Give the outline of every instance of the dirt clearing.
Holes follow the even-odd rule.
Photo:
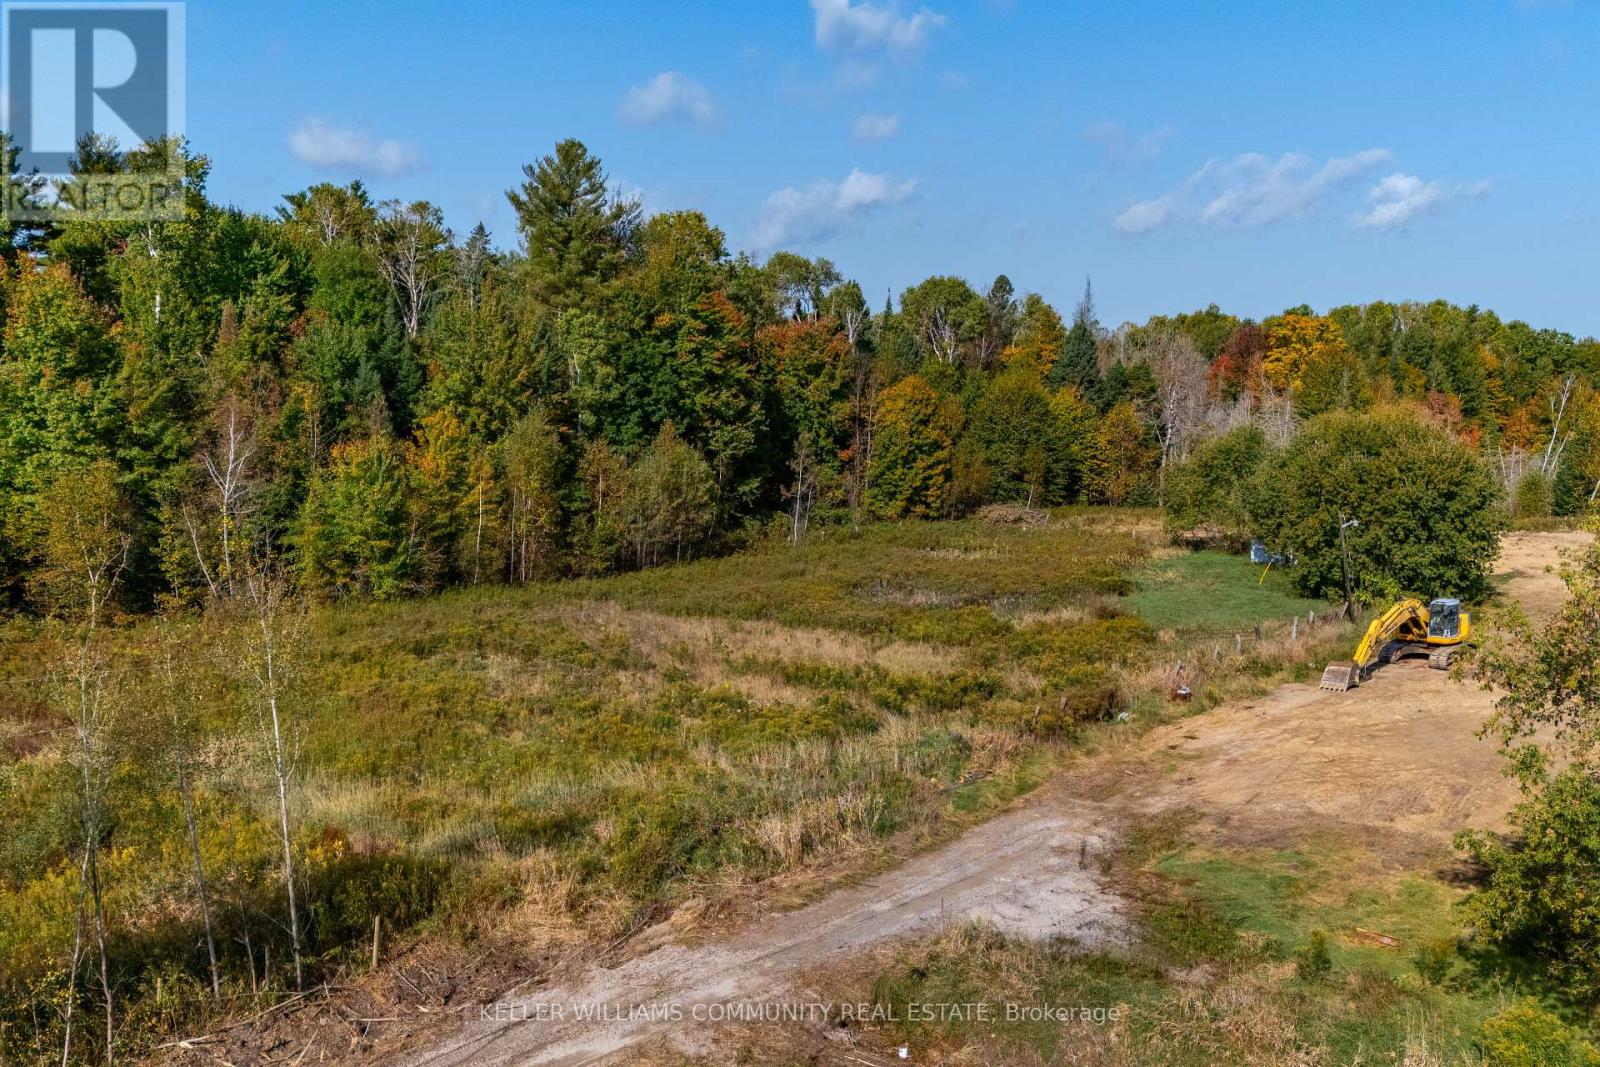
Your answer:
[[[1477,731],[1493,709],[1494,694],[1412,659],[1379,668],[1359,687],[1343,693],[1326,692],[1310,685],[1287,685],[1260,699],[1218,708],[1202,716],[1163,727],[1138,742],[1142,755],[1122,770],[1126,793],[1146,812],[1190,807],[1224,837],[1269,841],[1282,834],[1298,837],[1329,831],[1387,835],[1393,844],[1441,848],[1462,827],[1498,829],[1518,796],[1492,741],[1478,738]],[[1593,540],[1585,532],[1508,533],[1496,568],[1503,592],[1536,618],[1556,610],[1565,591],[1558,572],[1563,558]],[[1153,763],[1166,773],[1151,774]]]
[[[405,1062],[414,1066],[625,1063],[638,1043],[665,1041],[688,1053],[707,1051],[715,1028],[696,1017],[696,1006],[816,1001],[827,997],[797,985],[795,976],[895,938],[970,917],[984,917],[1006,932],[1037,938],[1064,937],[1091,947],[1112,947],[1126,936],[1122,903],[1101,880],[1099,864],[1127,817],[1190,810],[1224,840],[1266,841],[1331,834],[1361,836],[1384,861],[1407,865],[1448,855],[1448,839],[1457,828],[1499,826],[1515,795],[1492,744],[1476,737],[1494,696],[1416,661],[1382,667],[1360,688],[1335,694],[1302,684],[1162,727],[1131,744],[1131,751],[1091,758],[1002,815],[938,850],[795,912],[769,917],[729,940],[692,948],[667,944],[614,968],[595,968],[480,1012],[453,1038]],[[1586,544],[1587,534],[1520,533],[1507,536],[1499,567],[1507,594],[1538,616],[1561,603],[1561,554]]]
[[[1558,576],[1561,563],[1593,542],[1593,536],[1587,532],[1565,531],[1538,533],[1511,533],[1504,538],[1496,569],[1502,593],[1509,599],[1518,602],[1530,616],[1536,618],[1552,613],[1561,603],[1566,589]]]

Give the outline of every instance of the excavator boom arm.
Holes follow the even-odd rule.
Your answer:
[[[1352,659],[1355,664],[1363,670],[1375,663],[1379,651],[1402,631],[1408,623],[1417,623],[1425,632],[1428,619],[1426,607],[1418,600],[1410,599],[1398,602],[1369,626]]]

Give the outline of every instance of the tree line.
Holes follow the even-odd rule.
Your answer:
[[[637,568],[735,546],[774,525],[797,542],[818,523],[961,515],[987,502],[1165,504],[1167,474],[1201,443],[1246,425],[1281,447],[1316,414],[1404,403],[1493,463],[1507,497],[1527,512],[1580,510],[1600,488],[1600,344],[1442,303],[1292,309],[1257,323],[1211,308],[1108,330],[1097,321],[1090,289],[1067,316],[1002,275],[980,290],[957,276],[931,276],[875,309],[830,261],[781,252],[762,261],[729,251],[725,235],[697,211],[646,215],[609,184],[600,160],[571,139],[527,167],[507,196],[517,215],[517,250],[497,251],[483,225],[458,239],[431,203],[376,202],[362,183],[313,185],[263,216],[216,204],[206,196],[207,160],[172,142],[121,155],[102,141],[83,144],[79,174],[178,166],[187,174],[181,220],[134,223],[79,221],[8,228],[0,290],[0,592],[10,609],[37,608],[48,521],[42,503],[55,480],[106,462],[132,524],[122,603],[145,610],[165,596],[191,604],[226,593],[246,556],[271,557],[314,595],[392,597],[460,585]]]

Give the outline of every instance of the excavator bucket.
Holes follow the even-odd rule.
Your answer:
[[[1335,661],[1326,667],[1320,683],[1320,689],[1343,692],[1359,685],[1361,671],[1359,665],[1353,661]]]

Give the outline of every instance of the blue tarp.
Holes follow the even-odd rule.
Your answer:
[[[1281,554],[1270,552],[1261,541],[1256,540],[1251,542],[1250,553],[1251,563],[1263,565],[1267,564],[1282,565],[1286,564],[1286,557]]]

